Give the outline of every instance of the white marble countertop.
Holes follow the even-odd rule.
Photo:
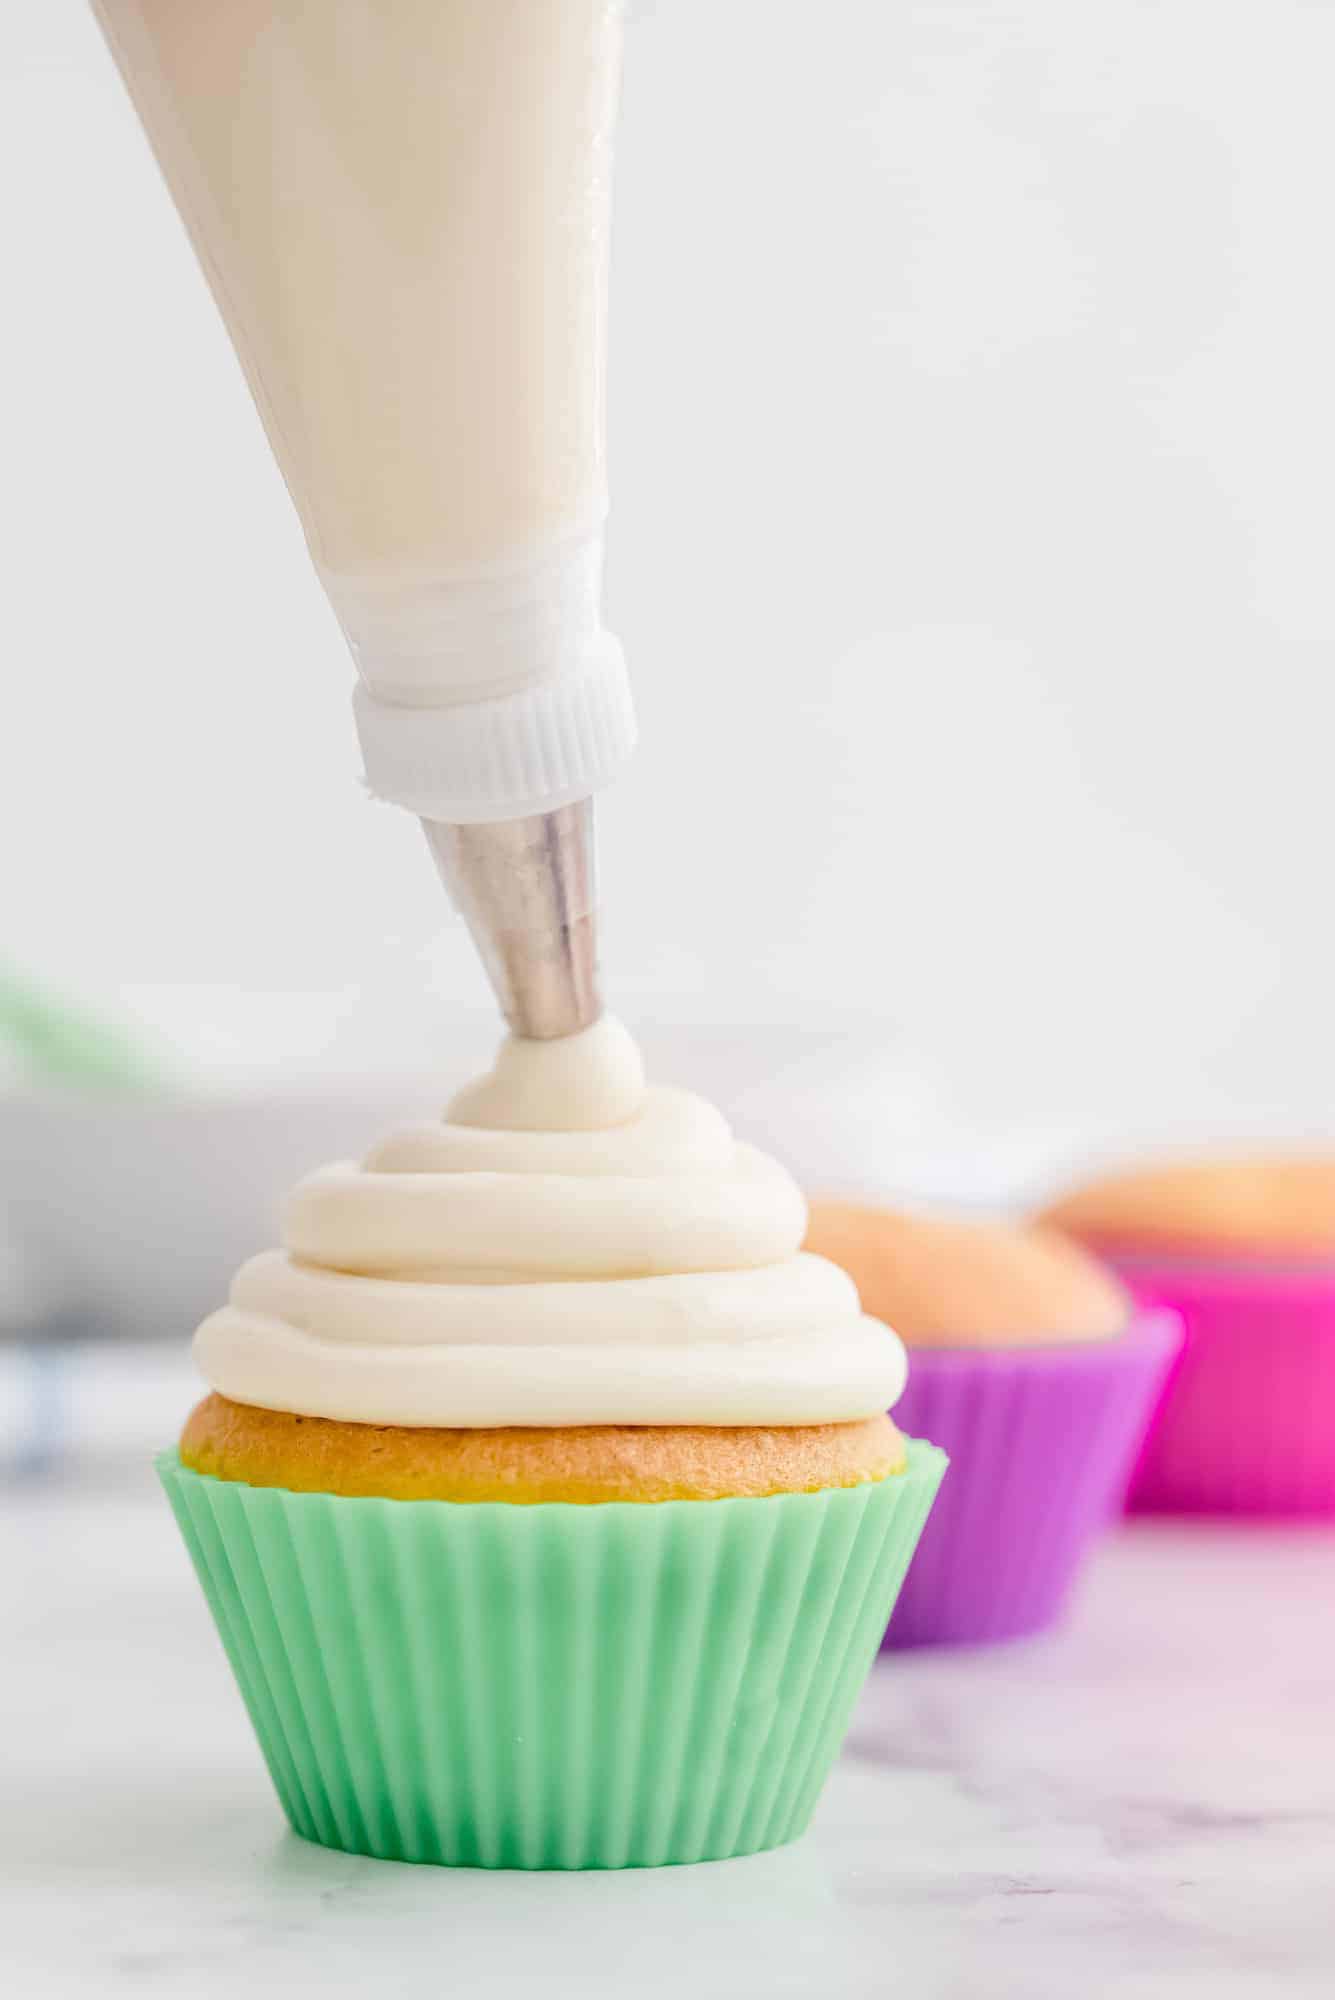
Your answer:
[[[285,1832],[171,1520],[145,1474],[133,1483],[12,1488],[0,1524],[9,1609],[0,1672],[4,1727],[0,1797],[0,1958],[15,1996],[169,1994],[176,2000],[291,1994],[627,1995],[749,2000],[909,1994],[921,2000],[1331,2000],[1335,1977],[1335,1531],[1143,1525],[1121,1532],[1103,1552],[1068,1630],[1055,1640],[972,1654],[924,1654],[879,1663],[810,1835],[795,1848],[734,1863],[625,1875],[521,1876],[419,1869],[324,1853]]]

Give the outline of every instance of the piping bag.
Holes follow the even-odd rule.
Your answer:
[[[516,1035],[547,1040],[579,1031],[599,1016],[590,799],[630,755],[636,732],[622,649],[600,620],[605,483],[604,397],[611,160],[620,67],[621,0],[93,0],[96,12],[223,316],[358,673],[354,705],[369,790],[420,816],[440,874],[472,933],[503,1012]]]

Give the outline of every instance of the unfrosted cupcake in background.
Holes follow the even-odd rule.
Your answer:
[[[810,1213],[807,1248],[840,1264],[856,1282],[865,1310],[893,1325],[910,1350],[909,1383],[896,1409],[899,1420],[947,1450],[952,1466],[898,1601],[885,1641],[889,1646],[998,1640],[1041,1630],[1061,1614],[1088,1549],[1120,1505],[1146,1425],[1181,1340],[1171,1312],[1138,1312],[1121,1284],[1083,1251],[1053,1232],[918,1216],[844,1203],[816,1202]]]
[[[1141,1302],[1172,1306],[1187,1328],[1183,1356],[1153,1427],[1129,1497],[1136,1509],[1294,1515],[1335,1513],[1335,1156],[1313,1154],[1235,1157],[1219,1154],[1155,1162],[1094,1178],[1052,1203],[1041,1220],[1099,1253]]]
[[[904,1440],[886,1414],[904,1384],[905,1354],[890,1331],[865,1316],[845,1274],[801,1250],[806,1205],[782,1168],[734,1140],[720,1114],[686,1092],[646,1089],[634,1043],[609,1020],[563,1043],[507,1043],[495,1073],[457,1098],[447,1120],[398,1131],[365,1159],[311,1175],[290,1199],[283,1250],[252,1259],[195,1342],[210,1393],[159,1466],[291,1825],[324,1844],[391,1858],[486,1866],[615,1868],[749,1853],[796,1837],[810,1816],[945,1466],[939,1450]]]

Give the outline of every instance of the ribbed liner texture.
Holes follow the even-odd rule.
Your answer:
[[[1181,1327],[1173,1314],[1143,1314],[1122,1337],[1095,1345],[980,1351],[914,1351],[907,1390],[896,1408],[895,1419],[945,1447],[953,1469],[927,1528],[886,1634],[887,1647],[996,1641],[1041,1630],[1061,1615],[1087,1549],[1118,1509],[1151,1412],[1181,1342]]]
[[[169,1451],[157,1463],[287,1815],[298,1834],[333,1847],[400,1860],[489,1867],[610,1868],[681,1863],[748,1853],[795,1839],[811,1815],[945,1468],[942,1452],[914,1443],[907,1472],[862,1487],[754,1500],[532,1507],[354,1499],[253,1488],[192,1473]]]
[[[352,697],[369,789],[374,795],[427,817],[457,823],[472,823],[544,812],[598,791],[613,778],[636,746],[636,725],[625,660],[618,640],[602,632],[556,678],[500,696],[436,708],[395,706],[360,685]]]
[[[1187,1328],[1186,1344],[1132,1483],[1130,1506],[1137,1511],[1218,1513],[1299,1517],[1335,1515],[1335,1271],[1148,1258],[1110,1259],[1139,1298],[1180,1311]]]

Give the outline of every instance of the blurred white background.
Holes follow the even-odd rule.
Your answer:
[[[607,985],[628,1017],[853,1032],[885,1052],[883,1097],[923,1136],[1335,1128],[1330,942],[1331,508],[1335,8],[1305,0],[1008,0],[638,1],[628,42],[614,264],[610,609],[637,678],[644,748],[602,812]],[[207,293],[83,0],[0,9],[0,182],[6,269],[0,419],[8,702],[0,809],[0,955],[84,999],[141,1012],[213,1079],[449,1064],[453,1018],[482,1016],[486,992],[409,819],[363,799],[348,703],[351,669]]]

